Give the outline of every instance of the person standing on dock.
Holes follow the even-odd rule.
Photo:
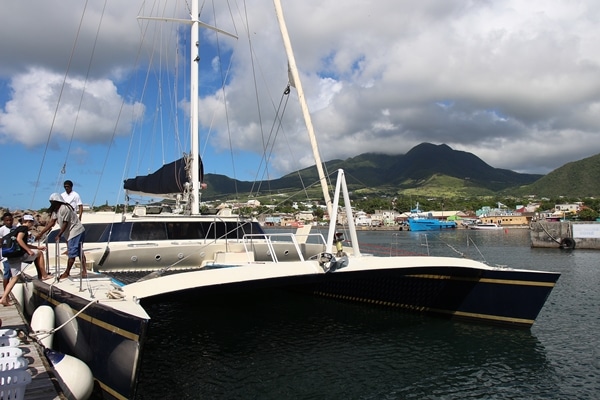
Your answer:
[[[83,245],[85,238],[85,229],[76,213],[71,205],[65,202],[61,195],[57,193],[53,193],[49,199],[51,205],[48,211],[51,215],[51,219],[57,221],[60,229],[56,236],[57,244],[64,234],[67,244],[67,250],[68,254],[67,269],[60,275],[59,279],[65,279],[69,277],[71,269],[77,257],[80,257],[81,269],[81,273],[82,277],[87,277],[86,262],[83,250]]]
[[[72,190],[73,186],[73,182],[70,180],[66,180],[63,185],[65,190],[61,195],[65,203],[70,204],[73,209],[77,214],[80,221],[83,213],[83,204],[79,194]]]

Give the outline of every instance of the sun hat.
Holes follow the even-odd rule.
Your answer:
[[[35,221],[34,217],[32,215],[28,214],[27,214],[23,216],[23,220],[26,221]]]
[[[49,201],[52,202],[57,202],[64,203],[64,201],[61,195],[57,193],[54,193],[50,195]]]

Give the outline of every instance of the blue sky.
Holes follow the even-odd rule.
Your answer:
[[[455,149],[473,153],[494,167],[542,174],[574,161],[600,153],[600,55],[598,51],[600,4],[590,0],[559,2],[503,0],[492,2],[469,1],[419,2],[392,0],[373,2],[355,0],[344,3],[343,13],[338,0],[285,1],[283,7],[324,160],[352,157],[365,152],[403,154],[421,142],[445,143]],[[71,179],[87,205],[123,202],[122,179],[149,172],[189,151],[187,76],[173,71],[185,69],[188,43],[174,24],[137,20],[138,15],[186,17],[186,2],[172,0],[85,2],[74,0],[49,0],[35,3],[37,19],[32,23],[31,2],[3,2],[0,6],[0,54],[0,137],[4,166],[14,166],[12,182],[0,191],[0,205],[12,208],[46,208],[50,193],[62,190],[62,180]],[[269,149],[268,177],[274,178],[314,163],[293,92],[280,130],[273,129],[281,94],[287,82],[286,60],[271,0],[248,0],[203,6],[202,20],[238,34],[238,40],[203,32],[201,40],[201,149],[206,171],[250,181],[265,174],[259,169],[265,146]],[[160,88],[156,84],[158,65],[167,72]],[[248,15],[248,31],[241,16]],[[247,42],[253,45],[251,58]]]

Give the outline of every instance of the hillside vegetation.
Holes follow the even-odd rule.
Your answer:
[[[600,175],[600,154],[578,161],[568,163],[561,167],[544,176],[532,184],[513,189],[514,193],[522,195],[533,194],[546,197],[567,196],[590,197],[596,197],[600,196],[600,181],[598,178]]]
[[[467,152],[454,150],[445,144],[439,145],[422,143],[403,155],[390,155],[374,153],[367,153],[344,160],[333,160],[325,163],[326,172],[333,173],[340,168],[345,170],[349,190],[361,195],[376,194],[460,198],[479,196],[510,195],[520,196],[531,195],[550,197],[565,196],[579,196],[583,197],[600,196],[600,182],[597,178],[600,173],[600,155],[569,163],[546,175],[530,174],[522,174],[509,170],[492,167],[476,156]],[[321,198],[316,167],[312,166],[273,180],[256,182],[237,181],[223,175],[207,174],[205,178],[209,185],[209,189],[203,192],[203,200],[234,196],[244,197],[301,192],[317,199]]]

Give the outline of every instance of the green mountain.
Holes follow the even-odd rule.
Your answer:
[[[492,167],[471,153],[454,150],[445,144],[437,145],[422,142],[403,155],[390,155],[375,153],[367,153],[343,160],[332,160],[325,163],[325,172],[331,174],[341,167],[345,171],[349,189],[361,193],[377,192],[450,197],[492,195],[501,193],[508,195],[535,195],[539,197],[571,196],[584,197],[600,196],[600,154],[582,160],[569,163],[546,175],[530,174],[522,174],[507,170]],[[207,200],[229,195],[241,195],[263,193],[292,193],[300,191],[305,187],[313,185],[316,197],[320,192],[316,167],[312,166],[273,180],[256,182],[238,181],[223,175],[207,174],[205,179],[209,184],[209,189],[203,192],[203,198]]]
[[[600,154],[577,161],[568,163],[546,175],[533,183],[528,185],[513,189],[512,192],[519,195],[525,195],[534,194],[539,197],[575,196],[580,197],[592,197],[600,195],[600,181],[597,176],[600,176]]]

